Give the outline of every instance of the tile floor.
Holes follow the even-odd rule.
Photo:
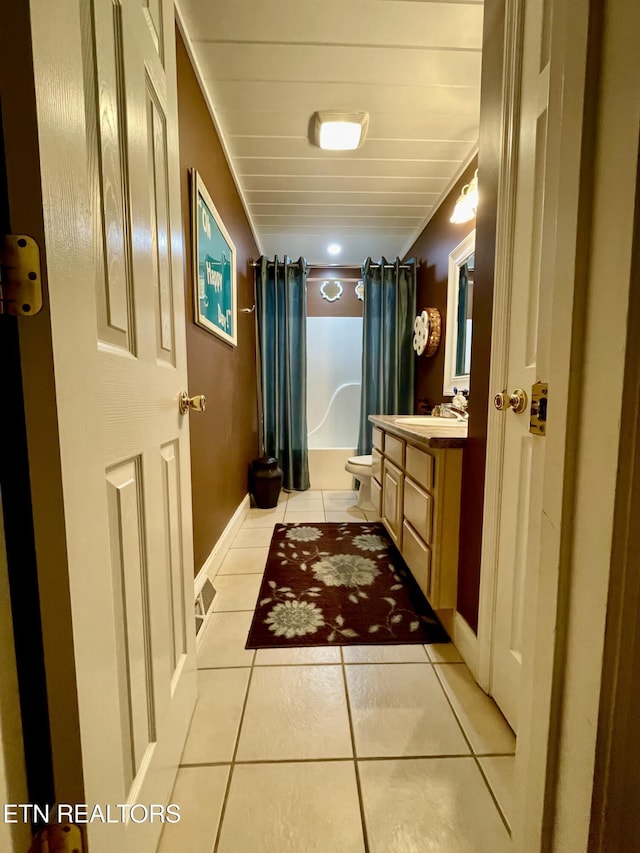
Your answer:
[[[166,825],[158,853],[413,853],[499,853],[512,850],[508,832],[515,738],[495,705],[477,686],[452,645],[307,648],[251,651],[244,647],[275,522],[363,520],[364,514],[353,507],[354,492],[312,492],[285,495],[275,510],[252,509],[225,557],[214,582],[218,594],[198,648],[199,698],[171,800],[181,806],[181,823]]]

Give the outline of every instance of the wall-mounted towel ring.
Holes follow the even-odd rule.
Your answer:
[[[250,308],[244,308],[240,309],[240,312],[249,314],[254,312],[256,307],[255,302],[254,305]]]

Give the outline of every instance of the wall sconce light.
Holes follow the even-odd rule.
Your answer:
[[[470,183],[463,187],[461,193],[456,202],[455,208],[450,220],[453,224],[459,224],[467,222],[473,219],[476,215],[478,204],[478,192],[477,169],[476,169]]]

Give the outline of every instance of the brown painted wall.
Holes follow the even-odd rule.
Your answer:
[[[307,316],[363,317],[363,302],[357,298],[355,291],[356,281],[344,279],[361,279],[361,269],[357,267],[327,267],[326,269],[318,268],[312,268],[309,272],[307,280]],[[344,289],[340,298],[333,303],[322,297],[320,289],[324,280],[340,280]]]
[[[254,303],[253,274],[250,264],[259,254],[219,140],[181,37],[177,31],[177,67],[180,157],[183,223],[185,242],[185,283],[187,322],[187,351],[190,394],[206,394],[208,407],[205,413],[190,415],[191,437],[191,464],[195,571],[199,571],[247,491],[247,471],[249,462],[258,452],[254,315],[237,313],[238,346],[234,348],[193,323],[193,287],[190,214],[189,169],[196,168],[202,177],[210,195],[236,246],[238,308],[249,307]]]
[[[447,330],[447,295],[449,254],[476,226],[475,220],[462,224],[453,224],[449,221],[462,187],[470,181],[477,166],[477,158],[470,165],[442,203],[433,217],[407,254],[407,258],[415,258],[419,261],[417,289],[417,310],[421,311],[426,307],[437,307],[442,315],[443,336],[437,352],[432,358],[421,357],[417,360],[415,390],[416,410],[421,400],[425,400],[431,406],[443,401],[443,384],[445,341]]]
[[[498,176],[500,160],[502,53],[504,27],[504,0],[485,0],[484,13],[480,127],[478,169],[480,204],[476,221],[476,243],[469,415],[469,435],[464,454],[462,487],[458,611],[477,632],[479,596],[488,409],[490,392],[489,385]],[[419,273],[418,305],[432,305],[445,310],[448,254],[470,230],[463,226],[454,226],[447,222],[461,186],[466,183],[473,172],[473,164],[417,240],[407,257],[416,256],[426,261]],[[438,355],[431,360],[419,359],[416,383],[416,398],[427,397],[432,402],[441,398],[444,360],[442,345]]]
[[[465,452],[462,491],[460,574],[458,609],[473,629],[477,631],[479,597],[488,410],[490,395],[489,381],[495,257],[498,184],[501,149],[501,105],[505,0],[484,0],[483,50],[478,174],[480,201],[476,225],[476,239],[471,380],[469,403],[469,436]]]

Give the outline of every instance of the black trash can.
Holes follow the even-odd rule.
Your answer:
[[[253,497],[258,508],[272,508],[277,506],[282,484],[282,472],[278,465],[278,460],[264,455],[251,461],[249,473],[249,490]]]

